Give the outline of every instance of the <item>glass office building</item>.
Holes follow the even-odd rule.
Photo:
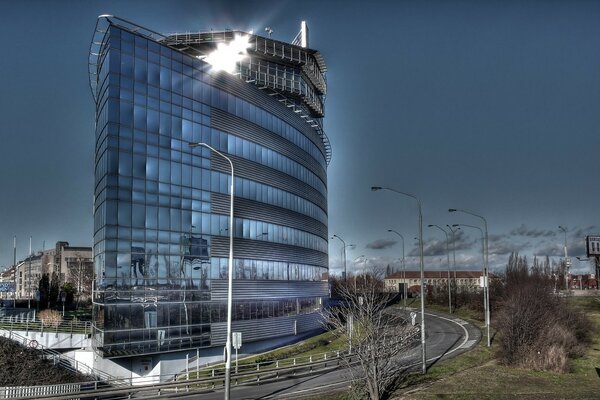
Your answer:
[[[306,40],[287,43],[249,34],[248,57],[237,64],[235,74],[215,70],[203,59],[221,43],[227,43],[242,33],[230,31],[165,36],[116,17],[102,16],[98,21],[90,51],[90,83],[96,107],[94,230],[95,280],[93,302],[94,349],[104,357],[120,357],[219,346],[225,344],[229,242],[230,163],[205,147],[189,147],[189,143],[205,142],[231,158],[235,169],[233,300],[233,331],[241,331],[245,342],[262,340],[314,330],[320,327],[319,311],[328,293],[327,167],[331,154],[328,140],[322,129],[323,103],[326,88],[325,65],[319,53],[306,47]]]

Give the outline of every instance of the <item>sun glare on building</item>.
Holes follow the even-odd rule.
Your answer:
[[[249,36],[245,35],[236,35],[232,41],[228,43],[219,43],[216,49],[207,56],[203,57],[203,60],[211,65],[215,70],[227,72],[231,74],[234,73],[238,62],[242,61],[247,55],[247,50],[250,45],[249,42]]]

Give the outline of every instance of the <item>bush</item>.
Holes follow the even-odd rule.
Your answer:
[[[51,327],[56,328],[62,323],[63,319],[62,314],[55,310],[47,309],[42,311],[38,315],[38,317],[42,323],[43,327]]]
[[[591,324],[584,314],[572,309],[565,300],[553,295],[553,282],[551,278],[537,270],[529,271],[526,264],[507,270],[506,291],[496,320],[500,341],[500,345],[497,356],[501,362],[507,365],[514,365],[537,370],[547,370],[566,373],[569,369],[569,359],[582,355],[590,340]]]

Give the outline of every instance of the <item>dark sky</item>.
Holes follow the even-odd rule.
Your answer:
[[[371,193],[370,186],[379,185],[415,193],[422,198],[425,224],[480,223],[475,218],[447,213],[449,207],[470,209],[487,217],[490,233],[490,265],[503,266],[512,250],[529,256],[561,255],[563,238],[557,225],[567,226],[570,255],[583,255],[583,236],[600,232],[597,209],[600,192],[595,160],[600,140],[600,2],[576,1],[385,1],[377,2],[355,1],[6,1],[0,1],[0,35],[3,39],[0,61],[0,168],[0,266],[12,263],[12,235],[18,236],[18,259],[26,256],[30,234],[36,249],[52,247],[57,240],[67,240],[73,245],[92,245],[94,108],[87,77],[88,50],[97,15],[110,13],[163,33],[228,28],[261,32],[270,25],[275,39],[291,41],[304,19],[310,26],[310,45],[323,53],[329,69],[325,127],[333,147],[333,159],[329,169],[329,231],[358,246],[348,254],[348,261],[365,254],[371,263],[396,263],[402,248],[386,230],[392,227],[405,235],[409,269],[416,266],[414,237],[418,234],[415,201],[386,192]],[[476,231],[470,229],[459,237],[456,260],[459,268],[479,268],[481,255]],[[442,233],[425,227],[426,268],[446,268]],[[339,268],[339,240],[330,242],[331,267]],[[575,262],[575,268],[588,271],[588,264]]]

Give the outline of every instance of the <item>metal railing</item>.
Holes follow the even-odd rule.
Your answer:
[[[223,387],[225,378],[224,369],[220,368],[215,368],[204,371],[208,376],[192,378],[188,375],[155,376],[152,378],[169,378],[173,380],[141,386],[119,386],[114,382],[123,382],[127,380],[84,382],[72,385],[82,385],[78,392],[74,392],[71,387],[64,385],[53,385],[46,393],[38,392],[30,394],[11,388],[0,388],[0,395],[5,390],[7,394],[12,394],[4,398],[21,399],[71,399],[75,397],[98,397],[106,396],[114,399],[119,398],[131,398],[134,394],[141,397],[160,398],[166,394],[200,392],[211,391]],[[232,384],[237,385],[250,384],[324,372],[330,370],[336,369],[352,361],[353,356],[341,351],[325,353],[319,355],[293,358],[284,360],[274,361],[272,369],[266,366],[267,362],[245,367],[243,372],[239,370],[232,373]],[[132,378],[130,384],[135,382],[138,378]],[[343,360],[344,357],[350,357],[350,360]],[[61,394],[60,390],[65,390]]]
[[[110,382],[111,385],[118,386],[129,385],[127,381],[115,377],[102,371],[96,369],[73,358],[51,349],[44,346],[35,340],[23,336],[12,331],[0,328],[0,335],[19,343],[26,347],[39,350],[40,358],[52,361],[53,365],[63,368],[72,372],[91,376],[97,380],[86,383],[97,388],[99,383],[103,383]],[[57,386],[55,385],[46,385],[49,386]]]
[[[34,320],[27,318],[21,318],[18,316],[14,316],[10,317],[4,317],[0,318],[0,330],[15,331],[25,331],[27,336],[29,331],[40,332],[43,334],[45,332],[58,334],[61,333],[91,335],[92,331],[92,326],[91,321],[80,321],[75,319],[58,321]]]
[[[88,398],[92,394],[97,397],[106,396],[113,398],[130,398],[135,394],[141,397],[155,398],[159,399],[168,394],[179,393],[205,392],[223,388],[225,377],[224,364],[211,367],[205,367],[195,371],[187,371],[183,373],[172,375],[158,375],[150,377],[161,382],[142,386],[130,386],[136,382],[140,382],[145,377],[126,379],[105,379],[101,381],[78,383],[81,385],[80,392],[64,392],[60,393],[55,389],[47,394],[28,395],[24,392],[19,392],[18,397],[5,397],[16,399],[72,399],[75,394]],[[354,354],[347,350],[337,350],[318,354],[257,362],[244,361],[239,364],[236,373],[235,362],[232,368],[232,384],[237,385],[255,384],[261,382],[271,381],[326,372],[345,366],[354,364],[358,362]],[[409,341],[419,337],[420,333],[419,328],[415,328],[405,334],[402,340]]]

